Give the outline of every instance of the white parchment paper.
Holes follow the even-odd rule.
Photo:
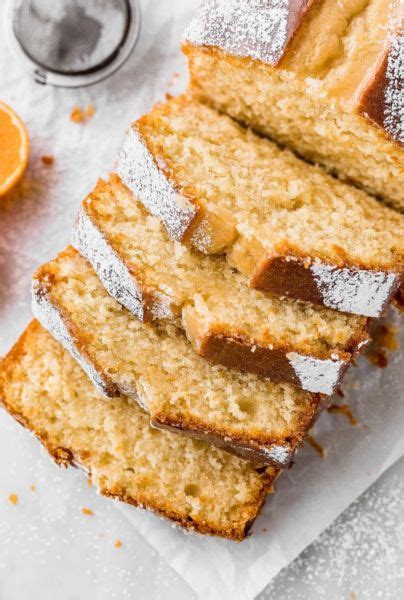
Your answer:
[[[31,273],[40,263],[52,257],[68,243],[71,226],[80,201],[93,186],[97,177],[106,175],[111,169],[129,123],[147,109],[167,91],[176,91],[182,84],[182,77],[173,76],[176,71],[184,72],[185,63],[178,50],[179,39],[197,4],[197,0],[144,0],[142,33],[134,55],[122,70],[106,81],[90,88],[79,90],[63,90],[37,86],[13,59],[0,36],[0,98],[14,107],[26,122],[31,138],[31,162],[23,184],[12,197],[0,205],[0,352],[5,353],[30,319],[29,294]],[[254,527],[254,535],[240,545],[185,534],[152,515],[117,504],[128,520],[182,576],[203,600],[248,600],[256,595],[276,573],[298,554],[386,469],[404,453],[403,351],[390,353],[388,366],[385,370],[372,367],[364,357],[346,378],[344,402],[348,402],[359,423],[356,427],[351,426],[343,415],[323,414],[315,431],[316,440],[327,450],[323,460],[312,447],[306,447],[300,452],[292,469],[286,471],[278,481],[276,494],[270,498]],[[95,105],[95,117],[82,124],[73,123],[68,116],[74,104],[85,108],[90,101]],[[41,155],[53,154],[56,162],[50,168],[42,164]],[[399,323],[400,317],[393,315],[389,317]]]

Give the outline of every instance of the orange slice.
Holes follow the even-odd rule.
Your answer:
[[[0,102],[0,196],[11,190],[19,181],[23,175],[28,162],[29,154],[29,140],[26,128],[21,120],[18,116],[12,109],[2,102]]]

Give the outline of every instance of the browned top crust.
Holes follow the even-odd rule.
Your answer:
[[[304,16],[315,0],[288,0],[281,2],[277,0],[205,0],[197,12],[185,36],[185,40],[197,45],[215,46],[235,56],[248,56],[275,66],[279,63],[302,22]]]
[[[403,112],[404,108],[403,93],[404,84],[403,35],[396,34],[392,39],[390,44],[386,47],[381,60],[359,99],[358,111],[387,133],[390,137],[401,144],[404,144],[404,129]]]

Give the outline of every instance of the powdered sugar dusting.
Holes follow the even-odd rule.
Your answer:
[[[131,383],[122,382],[116,383],[92,361],[90,356],[85,353],[79,346],[70,331],[60,310],[54,306],[47,293],[40,281],[34,280],[32,291],[32,311],[34,315],[38,320],[65,349],[68,350],[83,370],[100,393],[108,398],[112,398],[120,396],[121,394],[135,400],[144,408],[144,403],[139,401],[137,390]]]
[[[275,465],[278,467],[284,467],[288,465],[293,458],[295,451],[291,444],[285,442],[285,445],[279,445],[275,443],[268,447],[260,447],[258,450],[259,455],[266,464],[270,463]],[[242,446],[242,453],[243,458],[248,458],[249,454],[252,461],[257,461],[257,450],[251,448],[247,446]],[[237,455],[237,446],[235,446],[235,452]],[[231,440],[229,440],[230,444]]]
[[[258,451],[263,460],[268,461],[272,464],[276,464],[279,467],[287,466],[293,458],[295,452],[293,447],[285,442],[285,445],[278,445],[274,443],[269,447],[260,447]],[[256,462],[257,458],[257,451],[247,446],[242,446],[242,455],[244,459],[250,456],[252,460]]]
[[[150,213],[160,218],[166,227],[171,237],[176,240],[181,241],[197,213],[196,207],[188,200],[177,192],[161,171],[143,142],[138,131],[132,127],[126,138],[123,149],[118,160],[117,171],[125,184],[143,204]]]
[[[385,476],[352,505],[297,559],[279,574],[259,597],[259,600],[274,600],[278,598],[294,598],[294,600],[305,600],[309,598],[317,598],[357,600],[366,599],[395,600],[403,596],[403,569],[404,551],[403,538],[404,488],[404,461],[394,466],[392,474]]]
[[[63,347],[69,351],[98,390],[106,397],[114,397],[119,396],[119,392],[115,384],[106,376],[100,373],[96,367],[78,348],[76,343],[68,329],[60,312],[51,302],[40,281],[34,280],[32,290],[32,312],[45,329],[47,329],[55,339],[61,343]]]
[[[309,267],[322,294],[324,306],[338,310],[370,317],[377,317],[382,314],[390,298],[399,286],[400,276],[396,274],[349,268],[340,268],[322,263],[314,263]]]
[[[385,90],[385,97],[384,126],[393,138],[401,143],[404,143],[404,98],[403,94],[404,82],[404,37],[401,23],[396,23],[397,19],[392,18],[391,27],[397,26],[397,28],[402,30],[398,33],[391,33],[391,44],[387,62],[386,75],[387,84]]]
[[[293,31],[291,27],[291,0],[205,0],[195,16],[184,37],[187,42],[197,45],[215,46],[233,55],[257,59],[275,66],[281,57]],[[297,9],[303,7],[308,3],[303,1]]]
[[[142,298],[142,292],[126,266],[114,250],[108,243],[102,233],[96,226],[86,212],[85,208],[82,204],[73,229],[71,241],[80,254],[89,261],[108,293],[119,302],[140,320],[144,320],[144,314]]]
[[[263,448],[262,451],[265,456],[270,460],[274,462],[279,465],[287,465],[293,457],[294,452],[291,447],[278,445],[274,445],[269,448]]]
[[[341,378],[347,365],[346,361],[329,359],[320,359],[296,353],[297,352],[291,352],[286,355],[290,364],[299,380],[302,388],[315,393],[321,393],[329,395],[333,393]]]
[[[283,445],[277,444],[274,442],[267,446],[254,447],[237,442],[235,443],[232,437],[226,436],[213,435],[208,431],[189,429],[184,429],[175,424],[169,424],[152,419],[151,425],[157,429],[176,431],[180,430],[182,433],[191,437],[217,445],[218,447],[238,456],[255,463],[259,462],[279,468],[288,466],[293,458],[295,453],[295,448],[291,443],[286,441]]]

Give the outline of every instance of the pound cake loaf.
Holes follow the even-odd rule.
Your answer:
[[[310,161],[321,163],[332,172],[352,181],[404,212],[404,177],[402,144],[404,140],[403,95],[403,7],[398,0],[355,0],[340,2],[333,0],[204,0],[185,36],[183,49],[189,60],[191,79],[190,89],[197,98],[212,105],[241,122],[293,149]]]
[[[155,106],[151,113],[135,122],[129,132],[118,163],[118,174],[151,213],[162,219],[171,238],[190,245],[205,253],[226,253],[229,263],[249,277],[251,286],[262,291],[324,305],[332,309],[374,317],[382,313],[398,288],[404,262],[403,230],[404,216],[378,202],[364,192],[337,180],[319,168],[306,163],[285,150],[245,129],[227,117],[187,96],[181,96]]]
[[[164,227],[158,218],[148,214],[142,205],[122,183],[117,175],[111,175],[108,182],[100,180],[92,192],[83,202],[73,230],[72,244],[91,264],[109,293],[132,313],[143,321],[166,319],[183,328],[197,353],[215,363],[291,383],[309,391],[330,394],[334,392],[353,356],[368,341],[367,318],[341,313],[291,299],[265,296],[260,292],[247,287],[245,276],[233,271],[223,257],[207,257],[170,239]]]
[[[37,437],[59,466],[78,466],[88,473],[101,494],[154,512],[187,529],[240,541],[245,537],[268,493],[277,474],[271,467],[257,470],[249,463],[205,443],[151,428],[148,416],[138,405],[125,398],[107,399],[98,394],[78,365],[62,347],[34,320],[0,365],[0,402],[10,414]]]
[[[161,322],[157,324],[142,323],[108,295],[89,263],[72,248],[68,248],[55,260],[40,268],[34,278],[33,291],[33,307],[35,316],[76,358],[92,380],[105,395],[112,397],[122,394],[136,399],[149,413],[153,425],[207,440],[253,461],[280,466],[288,464],[327,398],[306,392],[286,384],[277,384],[254,375],[214,366],[196,354],[181,331],[173,325]]]

